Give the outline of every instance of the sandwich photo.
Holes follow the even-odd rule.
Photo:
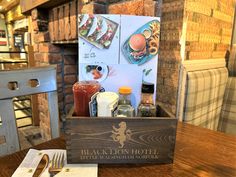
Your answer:
[[[80,14],[78,17],[78,21],[79,25],[78,28],[82,27],[87,21],[89,17],[89,14]]]
[[[87,37],[88,34],[90,29],[92,28],[90,27],[92,27],[95,16],[91,14],[84,14],[82,18],[81,23],[79,25],[79,34],[82,36]]]
[[[105,48],[109,48],[109,46],[110,46],[116,30],[116,26],[115,28],[110,22],[108,25],[107,23],[107,30],[105,34],[99,39],[99,43],[105,47]]]
[[[78,23],[80,27],[80,25],[84,15],[80,14],[78,16]]]
[[[102,36],[105,35],[106,31],[107,33],[108,27],[107,23],[105,19],[102,19],[101,28],[101,29],[97,35],[96,40],[97,41],[99,41]]]
[[[83,14],[84,15],[79,15],[78,22],[79,20],[79,27],[78,25],[79,32],[79,36],[91,44],[95,46],[100,49],[104,49],[105,47],[107,50],[110,46],[117,30],[118,26],[118,24],[104,17],[99,15]]]
[[[97,40],[97,37],[100,32],[101,32],[102,28],[102,19],[100,18],[95,16],[94,18],[93,25],[92,25],[90,30],[87,36],[89,41],[93,41],[92,42]]]
[[[131,36],[128,43],[130,50],[131,57],[132,55],[134,59],[137,60],[141,59],[146,55],[147,51],[146,39],[144,35],[142,34],[135,34]]]

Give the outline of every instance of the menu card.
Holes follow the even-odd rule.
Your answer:
[[[30,149],[27,154],[26,156],[20,165],[17,169],[12,176],[13,177],[32,177],[43,155],[46,154],[48,155],[50,160],[52,159],[54,153],[64,153],[65,160],[65,164],[61,172],[55,175],[57,177],[97,177],[98,168],[97,164],[67,164],[66,161],[66,150],[55,149],[45,150],[40,150]],[[50,175],[48,172],[48,168],[47,168],[40,177],[50,177]]]
[[[80,81],[87,80],[97,80],[106,91],[111,91],[118,92],[119,87],[124,86],[128,86],[132,88],[133,92],[131,98],[132,104],[136,109],[140,101],[141,89],[142,81],[154,83],[156,89],[158,56],[159,50],[160,26],[160,18],[158,17],[139,16],[119,15],[102,15],[80,14],[78,23],[79,33],[79,78]],[[154,101],[156,95],[154,93]]]

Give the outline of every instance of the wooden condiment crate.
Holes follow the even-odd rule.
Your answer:
[[[99,118],[77,117],[73,116],[73,108],[67,117],[66,124],[66,139],[67,159],[68,163],[92,163],[107,164],[154,163],[173,163],[176,135],[177,119],[160,105],[156,106],[158,110],[157,117],[149,118],[116,118],[112,117],[108,118]]]

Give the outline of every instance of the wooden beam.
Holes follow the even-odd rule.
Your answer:
[[[29,14],[32,9],[40,7],[41,8],[51,8],[62,4],[68,2],[68,0],[26,0],[28,1],[24,0],[20,0],[20,4],[22,9],[22,13],[25,14]]]
[[[21,9],[19,5],[17,6],[16,6],[10,10],[5,14],[7,24],[8,23],[10,23],[12,21],[19,20],[25,18],[25,16],[21,13]]]

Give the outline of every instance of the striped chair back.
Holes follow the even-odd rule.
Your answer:
[[[177,118],[181,121],[213,130],[217,130],[219,122],[223,100],[228,77],[228,71],[225,65],[225,59],[224,58],[220,59],[211,59],[191,61],[184,61],[181,67],[180,74],[179,91],[177,105]]]
[[[217,69],[205,70],[201,71],[189,72],[187,76],[187,88],[185,94],[186,102],[185,100],[183,119],[185,122],[213,130],[217,130],[218,125],[223,101],[225,89],[228,77],[228,72],[226,68],[219,68]]]
[[[236,135],[236,77],[230,77],[228,80],[225,93],[224,95],[224,99],[222,108],[221,113],[221,117],[219,123],[218,130],[229,134],[233,134]]]

